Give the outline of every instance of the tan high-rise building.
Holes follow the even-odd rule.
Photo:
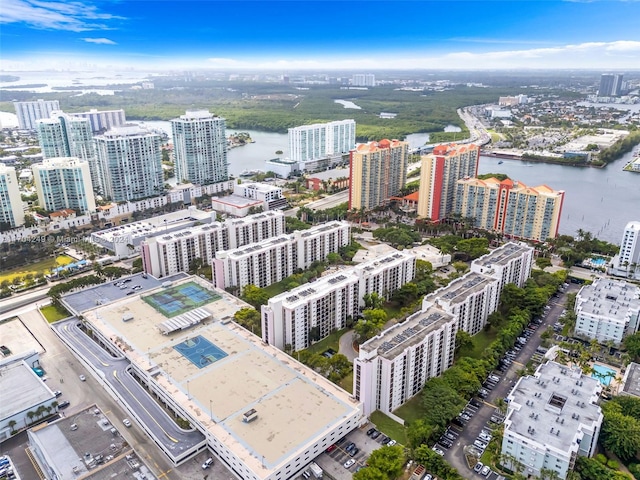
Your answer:
[[[418,207],[418,216],[435,221],[444,219],[454,211],[456,182],[461,179],[468,177],[475,177],[477,172],[480,147],[474,144],[464,145],[448,144],[436,146],[431,154],[422,157]]]
[[[558,233],[564,195],[564,191],[556,191],[545,185],[530,187],[522,183],[508,179],[501,181],[493,177],[488,179],[467,178],[457,181],[455,197],[456,201],[454,211],[464,217],[475,218],[475,227],[499,232],[516,237],[540,241],[556,237]]]
[[[409,143],[401,141],[384,139],[378,142],[372,142],[357,145],[356,149],[350,151],[350,176],[349,209],[370,209],[383,205],[388,202],[391,197],[398,195],[401,189],[405,186],[409,151]]]

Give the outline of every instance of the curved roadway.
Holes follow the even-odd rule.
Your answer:
[[[171,419],[167,413],[129,373],[130,363],[125,357],[114,358],[105,350],[86,335],[78,326],[78,321],[76,318],[52,324],[52,328],[68,347],[88,365],[104,384],[108,386],[131,414],[172,459],[176,465],[185,459],[184,454],[205,443],[205,436],[197,430],[187,431],[183,430]]]

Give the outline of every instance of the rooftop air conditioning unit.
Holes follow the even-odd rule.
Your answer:
[[[256,410],[255,409],[251,409],[249,410],[243,414],[243,420],[245,423],[249,423],[257,419],[258,418],[258,414]]]

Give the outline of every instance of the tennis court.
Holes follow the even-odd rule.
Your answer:
[[[212,302],[221,298],[219,295],[202,287],[194,282],[190,282],[179,285],[142,297],[145,302],[168,318],[179,315]]]
[[[186,358],[199,368],[205,367],[227,356],[225,352],[215,345],[203,337],[199,335],[193,338],[189,339],[174,346],[174,349],[180,353]]]

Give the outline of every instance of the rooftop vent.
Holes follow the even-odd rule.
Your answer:
[[[256,410],[255,409],[251,409],[249,410],[243,414],[243,420],[245,423],[249,423],[257,419],[258,418],[258,414]]]

